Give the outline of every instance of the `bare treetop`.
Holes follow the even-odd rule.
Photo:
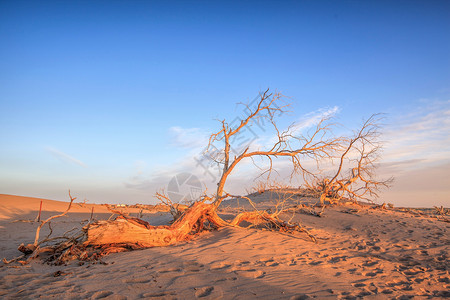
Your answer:
[[[220,121],[221,125],[221,129],[210,136],[208,147],[209,150],[215,141],[223,143],[223,150],[213,158],[216,162],[222,166],[221,177],[218,183],[215,199],[215,205],[219,206],[221,202],[228,195],[224,192],[225,182],[230,174],[239,162],[245,159],[250,159],[254,162],[255,157],[267,159],[268,163],[268,167],[263,170],[262,174],[268,173],[269,177],[273,169],[273,158],[280,157],[285,157],[292,162],[292,176],[299,175],[305,178],[317,178],[317,174],[303,165],[306,160],[314,160],[319,167],[323,160],[330,161],[337,156],[340,150],[344,149],[347,139],[343,137],[336,137],[332,135],[331,129],[334,124],[329,123],[329,118],[324,118],[318,122],[311,133],[305,135],[295,131],[296,125],[295,123],[283,130],[279,128],[276,122],[276,116],[284,113],[289,105],[283,102],[283,95],[279,93],[271,93],[267,90],[261,94],[257,104],[254,108],[245,105],[249,112],[248,116],[240,121],[238,125],[233,128],[224,120]],[[271,127],[276,138],[273,143],[263,149],[251,150],[249,145],[232,158],[230,150],[232,146],[232,137],[238,134],[253,121],[261,118],[266,119]],[[365,132],[370,128],[366,127],[365,131],[361,131],[361,136],[358,140],[365,138],[363,137],[371,138],[376,137],[370,132]],[[352,149],[352,144],[348,150]]]

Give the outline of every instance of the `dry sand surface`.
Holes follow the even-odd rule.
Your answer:
[[[304,234],[287,235],[262,229],[245,229],[227,228],[202,234],[191,241],[173,246],[112,254],[102,259],[102,263],[80,263],[75,261],[65,266],[51,266],[37,260],[28,265],[0,264],[0,298],[9,299],[61,298],[66,299],[135,299],[139,298],[186,299],[307,299],[311,298],[366,299],[422,299],[450,296],[449,259],[449,223],[441,222],[434,218],[397,211],[364,208],[352,213],[351,207],[338,206],[326,209],[322,218],[296,213],[294,220],[299,221],[317,237],[318,243],[314,243]],[[21,254],[16,250],[19,243],[32,243],[38,223],[19,221],[35,219],[41,199],[4,195],[0,195],[0,257],[10,259]],[[90,216],[92,206],[76,204],[69,214],[52,222],[55,234],[62,233],[85,222]],[[68,203],[46,200],[43,203],[43,218],[65,210]],[[163,224],[171,220],[166,212],[144,213],[143,218],[153,225]],[[111,215],[104,206],[94,205],[94,215],[95,219],[106,219]],[[263,194],[254,200],[261,205],[267,205]],[[46,236],[48,230],[45,226],[41,235]],[[290,212],[285,218],[292,217]]]

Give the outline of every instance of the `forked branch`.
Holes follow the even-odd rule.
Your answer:
[[[47,223],[56,218],[62,217],[63,216],[67,214],[71,208],[73,201],[76,200],[76,197],[72,197],[69,189],[69,194],[70,202],[67,208],[63,213],[56,215],[52,216],[48,218],[39,225],[36,231],[35,239],[33,244],[36,248],[38,246],[39,242],[39,237],[41,228]]]

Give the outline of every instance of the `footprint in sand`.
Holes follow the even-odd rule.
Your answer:
[[[198,288],[195,293],[195,296],[198,298],[205,297],[211,295],[214,289],[214,287],[210,286],[211,287],[206,287]]]
[[[364,288],[363,288],[358,295],[358,297],[361,297],[368,296],[372,294],[368,289]]]
[[[150,279],[148,277],[146,278],[139,278],[127,279],[123,280],[124,283],[131,284],[146,284],[154,280],[154,278],[152,275]]]
[[[148,263],[142,265],[140,266],[146,269],[153,269],[154,267],[152,264]]]
[[[234,276],[230,277],[222,278],[221,279],[215,280],[215,282],[219,282],[230,281],[236,281],[238,278]]]
[[[353,284],[354,287],[362,287],[366,286],[366,284],[361,282]]]
[[[245,261],[237,260],[233,263],[239,266],[242,266],[250,264],[250,261]]]
[[[271,258],[269,259],[262,259],[256,262],[257,265],[267,266],[271,267],[278,266],[279,264],[279,262],[277,262],[273,259]]]
[[[226,269],[231,267],[231,263],[230,263],[226,261],[222,262],[211,265],[211,270],[215,270]]]
[[[376,245],[371,248],[371,249],[375,251],[383,251],[383,248],[379,246],[376,246]]]
[[[410,284],[406,281],[397,279],[386,283],[386,286],[391,287],[395,287],[407,284]]]
[[[409,276],[413,276],[421,273],[425,273],[422,270],[418,269],[410,268],[412,269],[407,269],[402,272],[403,274]]]
[[[94,293],[91,297],[91,299],[102,299],[107,297],[113,294],[113,292],[109,291],[98,291]]]
[[[393,290],[391,289],[385,289],[381,291],[381,293],[386,294],[392,294],[393,292]]]
[[[195,261],[188,261],[183,263],[183,270],[190,272],[199,272],[204,266],[204,265],[199,263]]]
[[[292,300],[303,300],[310,299],[312,298],[305,294],[300,294],[298,295],[293,296],[289,299]]]
[[[264,277],[265,276],[265,272],[258,270],[252,269],[248,269],[250,270],[236,270],[237,274],[247,278],[259,279]]]
[[[413,290],[413,285],[412,284],[408,284],[404,286],[402,290],[406,291],[410,291]]]
[[[414,282],[419,283],[423,282],[425,279],[426,278],[422,278],[418,277],[420,278],[416,278],[415,277]]]
[[[159,270],[158,273],[162,274],[172,272],[179,272],[183,270],[179,268],[171,268],[167,269]]]
[[[141,298],[164,298],[168,296],[175,296],[176,294],[176,292],[174,291],[169,291],[169,292],[151,293],[145,293],[141,295]]]
[[[337,256],[335,257],[331,257],[328,262],[332,263],[336,263],[340,261],[345,261],[347,260],[347,256]]]
[[[365,261],[367,262],[363,263],[363,266],[371,267],[372,266],[379,264],[379,262],[375,261]]]
[[[378,268],[374,270],[370,272],[368,272],[364,275],[366,276],[373,277],[379,274],[382,274],[383,272],[383,270],[379,268]]]

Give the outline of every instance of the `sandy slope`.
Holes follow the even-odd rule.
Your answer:
[[[20,196],[0,194],[0,220],[18,217],[25,217],[36,218],[40,205],[41,199],[43,202],[42,209],[45,215],[50,215],[54,212],[60,212],[66,210],[69,203],[67,202]],[[103,205],[87,204],[76,204],[71,209],[71,213],[85,213],[95,206],[95,211],[107,213],[107,209]]]
[[[181,243],[172,247],[156,248],[110,255],[103,260],[105,264],[79,264],[75,262],[67,266],[50,266],[37,262],[24,266],[1,265],[0,270],[0,298],[19,298],[127,299],[148,298],[185,299],[203,298],[208,299],[305,299],[309,297],[355,299],[359,297],[378,299],[391,298],[422,298],[450,296],[449,260],[449,223],[440,222],[435,219],[401,212],[364,209],[355,214],[344,213],[349,207],[337,207],[325,210],[323,218],[300,214],[295,214],[294,219],[299,220],[318,238],[318,244],[313,244],[305,234],[288,235],[257,229],[238,229],[226,228],[213,232],[208,232],[188,243]],[[18,219],[34,218],[37,200],[28,200],[31,208],[25,204],[25,198],[0,195],[0,202],[3,218],[0,222],[0,257],[12,258],[20,253],[15,249],[20,242],[29,242],[33,240],[36,223],[13,222]],[[68,216],[55,221],[53,226],[62,233],[90,216],[90,208],[78,206],[75,211]],[[170,218],[162,213],[148,213],[143,217],[155,225],[165,223]],[[51,203],[55,206],[48,206],[55,210],[64,210],[66,203]],[[110,213],[100,211],[95,218],[108,218]],[[267,199],[260,195],[255,201],[263,205]]]

